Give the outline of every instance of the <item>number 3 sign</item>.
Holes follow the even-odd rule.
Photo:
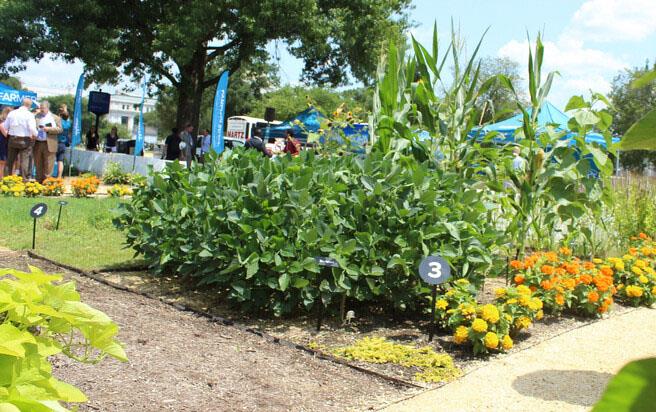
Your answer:
[[[451,278],[451,269],[448,262],[440,256],[428,256],[420,263],[419,272],[420,277],[427,283],[433,285],[437,285],[445,282]]]

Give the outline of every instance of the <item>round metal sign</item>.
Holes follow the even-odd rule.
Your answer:
[[[427,283],[433,285],[437,285],[445,282],[451,278],[451,269],[448,262],[440,256],[428,256],[421,261],[419,268],[419,276]]]
[[[38,203],[31,208],[30,212],[30,216],[35,219],[39,218],[45,215],[47,211],[48,207],[45,203]]]
[[[61,206],[65,206],[69,203],[66,201],[62,200],[57,203]]]

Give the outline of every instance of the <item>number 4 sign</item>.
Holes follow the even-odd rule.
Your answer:
[[[48,208],[45,203],[38,203],[32,207],[30,211],[30,215],[33,219],[34,223],[33,224],[33,230],[32,249],[35,249],[36,226],[37,219],[43,217],[46,213]]]
[[[445,282],[451,278],[451,269],[447,261],[440,256],[428,256],[420,263],[419,272],[420,277],[427,283],[431,285],[437,285]]]

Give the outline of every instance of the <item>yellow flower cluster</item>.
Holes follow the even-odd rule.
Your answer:
[[[123,185],[114,185],[113,187],[108,190],[108,194],[113,197],[121,197],[128,196],[132,195],[132,191],[129,186]]]
[[[643,290],[641,287],[633,285],[628,285],[630,286],[626,286],[625,291],[627,296],[630,297],[641,297],[643,294]]]
[[[43,185],[43,195],[48,196],[61,196],[64,192],[64,182],[62,178],[57,178],[49,177],[44,180]]]
[[[392,343],[381,337],[366,337],[357,341],[351,346],[334,349],[330,352],[339,357],[366,362],[379,364],[390,363],[409,368],[416,368],[422,371],[415,375],[415,380],[426,382],[447,382],[462,375],[460,369],[456,367],[451,356],[435,352],[431,347],[416,348],[415,346]]]
[[[42,185],[36,182],[27,182],[24,188],[24,192],[25,196],[30,197],[34,197],[42,193],[44,189]]]
[[[19,197],[23,195],[25,191],[25,185],[23,181],[22,177],[13,175],[11,176],[7,176],[2,179],[0,186],[0,191],[3,195],[8,196]]]

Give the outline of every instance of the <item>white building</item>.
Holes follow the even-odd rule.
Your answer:
[[[134,96],[123,94],[112,94],[110,101],[110,107],[107,119],[109,123],[121,124],[126,126],[131,136],[135,136],[138,123],[139,111],[139,107],[141,100],[141,96]],[[147,98],[144,101],[144,106],[143,110],[144,114],[155,110],[156,100]],[[149,127],[147,133],[157,135],[157,130],[152,131]]]

